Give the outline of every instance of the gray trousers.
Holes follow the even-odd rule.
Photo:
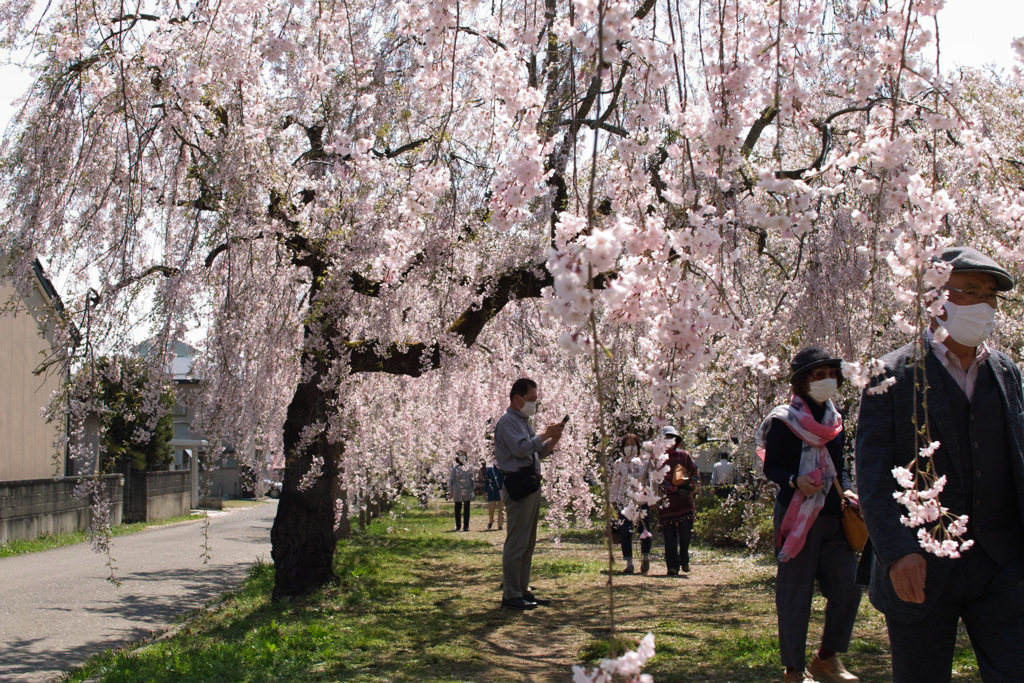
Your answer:
[[[839,516],[819,516],[807,534],[804,548],[789,561],[778,564],[775,590],[778,621],[780,654],[783,666],[803,670],[806,665],[807,636],[814,588],[816,580],[826,601],[825,620],[821,643],[824,648],[838,652],[847,652],[861,597],[861,588],[856,582],[856,556],[846,541]],[[776,533],[786,511],[776,504],[775,513]]]
[[[532,560],[536,543],[541,494],[539,490],[519,501],[512,500],[503,486],[501,494],[506,514],[506,536],[503,548],[502,564],[503,574],[503,598],[508,599],[521,598],[529,589]]]

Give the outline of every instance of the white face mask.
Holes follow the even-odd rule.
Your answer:
[[[985,303],[981,303],[970,305],[957,305],[947,301],[944,305],[947,315],[947,319],[937,321],[948,333],[953,340],[967,347],[977,347],[990,335],[994,327],[994,321],[996,309]]]
[[[824,379],[810,382],[808,390],[809,397],[818,403],[822,404],[836,394],[838,383],[836,378],[826,378]]]
[[[467,461],[467,457],[465,456],[459,456],[456,461],[460,464],[465,464]]]
[[[535,414],[536,410],[536,401],[530,401],[525,403],[521,411],[525,416],[531,416]]]
[[[638,447],[635,445],[627,445],[624,449],[625,455],[630,458],[636,457],[638,454]]]

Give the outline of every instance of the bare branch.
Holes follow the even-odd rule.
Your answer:
[[[759,139],[765,128],[771,124],[778,112],[778,108],[774,106],[768,106],[762,112],[758,119],[752,125],[750,130],[741,148],[741,153],[744,158],[748,158],[754,147]]]

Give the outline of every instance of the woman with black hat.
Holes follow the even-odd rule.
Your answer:
[[[860,680],[846,670],[835,653],[847,651],[861,595],[855,579],[856,556],[846,541],[841,522],[842,495],[856,501],[843,460],[845,437],[842,416],[830,400],[843,380],[840,368],[842,361],[818,347],[804,347],[791,360],[792,402],[774,408],[758,430],[755,439],[764,462],[764,475],[779,485],[774,514],[778,563],[776,585],[780,654],[786,670],[784,682],[853,683]],[[806,663],[806,642],[814,586],[816,579],[827,602],[821,644],[808,667]]]

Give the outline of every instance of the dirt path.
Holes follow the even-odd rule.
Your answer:
[[[476,530],[459,536],[485,542],[474,552],[425,564],[423,571],[438,578],[437,592],[448,595],[438,605],[454,612],[470,611],[474,626],[466,636],[476,649],[474,667],[452,673],[467,680],[542,682],[571,680],[571,665],[587,660],[594,661],[604,654],[609,634],[607,552],[592,539],[563,539],[559,544],[543,526],[534,562],[533,584],[538,594],[553,599],[553,605],[522,613],[500,609],[500,555],[505,532]],[[699,546],[692,551],[691,573],[668,578],[657,541],[649,575],[621,575],[622,564],[617,547],[613,579],[618,634],[636,640],[650,631],[655,633],[658,655],[646,669],[660,683],[675,681],[781,681],[781,666],[778,661],[773,585],[775,569],[770,561]],[[843,660],[867,683],[889,680],[889,660],[883,619],[864,597],[850,652]],[[813,642],[820,631],[824,600],[816,595],[809,640]],[[955,681],[978,681],[976,674],[966,670],[953,675]],[[477,528],[486,526],[486,516],[475,518]]]

